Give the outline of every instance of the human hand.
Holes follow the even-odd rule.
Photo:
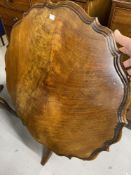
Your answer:
[[[115,30],[114,34],[116,42],[120,44],[122,47],[118,49],[121,51],[121,52],[129,56],[130,58],[127,60],[123,62],[125,68],[129,68],[127,69],[127,73],[131,76],[131,38],[129,38],[121,34],[119,30]]]

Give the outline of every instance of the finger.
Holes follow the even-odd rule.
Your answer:
[[[129,52],[128,51],[125,47],[123,47],[119,48],[120,51],[125,54],[130,56]]]
[[[114,34],[116,42],[117,42],[121,45],[127,48],[128,49],[130,49],[131,48],[130,44],[131,46],[131,39],[121,34],[119,30],[115,30]]]
[[[131,66],[131,58],[123,62],[124,67],[126,68]]]
[[[130,68],[127,72],[130,77],[131,75],[131,70]]]

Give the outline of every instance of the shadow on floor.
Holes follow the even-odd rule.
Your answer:
[[[23,124],[19,118],[18,118],[14,115],[7,111],[3,109],[5,114],[6,118],[4,118],[4,119],[9,126],[13,129],[15,133],[17,138],[22,142],[28,147],[39,155],[40,155],[40,160],[42,155],[43,149],[43,145],[42,145],[37,142],[36,142],[27,129]],[[0,96],[4,98],[9,104],[12,108],[13,106],[11,102],[11,99],[9,98],[8,93],[6,88],[5,86],[3,90],[0,94]]]
[[[128,120],[128,125],[127,123],[126,127],[131,130],[131,121]]]

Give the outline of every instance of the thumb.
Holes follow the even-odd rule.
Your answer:
[[[114,35],[116,42],[125,47],[126,49],[127,51],[128,49],[128,55],[131,56],[131,38],[129,38],[121,34],[119,30],[115,30]]]
[[[115,38],[116,42],[117,42],[121,45],[125,47],[126,47],[130,44],[128,43],[131,42],[131,39],[121,34],[119,30],[115,30],[114,33]]]

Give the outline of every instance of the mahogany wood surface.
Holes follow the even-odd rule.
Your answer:
[[[51,1],[55,3],[62,1],[65,1],[63,0],[0,0],[0,17],[2,17],[5,26],[6,32],[6,33],[8,36],[9,39],[10,37],[10,32],[14,23],[20,19],[21,19],[23,13],[29,9],[32,5],[32,4],[39,3],[44,3],[50,1]],[[89,15],[94,17],[98,17],[99,21],[104,25],[107,25],[108,19],[110,12],[111,4],[111,0],[91,0],[71,0],[73,1],[80,5]],[[104,7],[103,5],[104,3]]]
[[[109,24],[108,24],[111,29],[113,30],[118,29],[125,35],[129,37],[131,37],[131,1],[127,0],[113,0],[112,8],[110,16]]]
[[[8,26],[12,26],[18,19],[21,19],[22,15],[23,14],[19,11],[15,11],[11,9],[5,10],[5,7],[1,6],[0,7],[0,14],[2,17],[4,25]]]
[[[89,160],[94,158],[101,151],[108,150],[109,146],[120,138],[122,128],[126,121],[126,113],[129,103],[129,83],[126,75],[122,67],[120,55],[116,47],[112,32],[107,28],[102,26],[98,23],[97,19],[89,17],[79,6],[72,2],[63,2],[56,4],[50,3],[38,4],[32,7],[22,19],[22,20],[15,24],[12,31],[10,43],[6,53],[6,61],[7,87],[15,106],[17,114],[37,141],[47,146],[52,151],[59,155],[63,155],[69,157],[76,157]]]
[[[107,25],[110,12],[111,8],[111,1],[113,0],[105,0],[107,1],[103,0],[71,0],[73,1],[80,5],[87,13],[89,15],[93,17],[98,17],[99,20],[101,24],[106,25]],[[36,2],[40,3],[40,2],[44,3],[48,1],[49,1],[57,3],[58,2],[63,1],[65,0],[31,0],[31,4],[38,3]]]
[[[22,12],[28,10],[30,6],[30,0],[0,0],[0,5],[5,7],[8,8],[13,9],[17,11],[17,10]]]

